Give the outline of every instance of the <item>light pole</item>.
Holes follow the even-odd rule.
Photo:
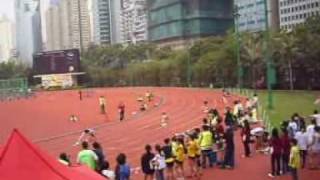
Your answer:
[[[272,86],[275,82],[275,72],[273,68],[273,63],[270,54],[270,49],[269,51],[270,45],[270,40],[269,27],[268,16],[269,14],[267,0],[264,0],[265,14],[265,31],[264,35],[265,41],[265,49],[264,47],[265,58],[267,65],[267,79],[268,97],[268,108],[269,110],[273,109],[273,99],[272,90]]]
[[[234,8],[234,24],[236,36],[237,41],[236,45],[237,61],[237,81],[238,87],[240,90],[241,92],[242,86],[242,70],[240,58],[240,42],[239,25],[239,19],[240,15],[238,11],[239,10],[237,5],[235,3]]]
[[[190,46],[186,49],[188,49],[187,66],[187,83],[188,87],[189,87],[193,86],[191,84],[191,61],[190,63],[191,59],[191,46]]]

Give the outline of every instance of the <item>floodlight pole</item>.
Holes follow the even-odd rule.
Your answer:
[[[272,77],[272,71],[273,65],[272,60],[270,54],[270,49],[269,51],[270,45],[270,37],[268,17],[269,14],[267,0],[264,0],[265,14],[265,47],[264,51],[265,55],[265,60],[267,64],[267,79],[268,97],[268,108],[269,110],[273,109],[273,99],[272,88],[273,80],[271,79]]]
[[[239,24],[239,19],[240,15],[238,11],[239,11],[238,7],[235,3],[234,8],[234,24],[236,36],[236,41],[237,41],[236,45],[237,61],[237,85],[241,92],[242,89],[242,70],[240,58],[240,41]]]

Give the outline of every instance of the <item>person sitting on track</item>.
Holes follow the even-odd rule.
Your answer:
[[[95,131],[96,130],[92,129],[88,128],[90,129],[85,129],[81,134],[78,140],[74,145],[75,146],[76,146],[83,142],[95,142],[96,138],[95,135]]]

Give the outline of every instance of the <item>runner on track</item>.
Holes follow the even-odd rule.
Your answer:
[[[104,96],[100,96],[99,98],[100,112],[101,114],[105,114],[106,112],[105,107],[106,109],[106,100]]]
[[[169,117],[166,112],[163,112],[161,117],[160,124],[161,127],[167,127],[169,119]]]
[[[120,102],[119,106],[118,104],[119,117],[120,121],[124,120],[125,116],[125,104],[122,102]]]

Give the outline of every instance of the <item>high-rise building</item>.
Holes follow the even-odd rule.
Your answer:
[[[265,8],[265,0],[235,0],[235,5],[237,6],[238,12],[237,22],[236,22],[239,28],[239,31],[243,32],[241,31],[257,32],[265,30],[266,21]],[[279,28],[279,23],[278,4],[278,0],[266,0],[267,2],[268,14],[268,21],[269,27],[273,30],[278,30]]]
[[[121,0],[110,0],[111,11],[111,44],[117,44],[121,43]]]
[[[112,34],[111,35],[112,30],[111,23],[111,4],[110,0],[93,0],[92,3],[92,16],[93,29],[92,27],[93,35],[93,42],[100,45],[107,44],[111,44],[111,40]]]
[[[12,56],[12,53],[14,49],[14,43],[13,34],[12,32],[14,31],[12,22],[5,16],[0,16],[0,62],[5,62],[9,60]]]
[[[17,58],[27,65],[32,65],[33,53],[41,51],[42,47],[41,27],[40,8],[40,0],[15,0],[16,27],[16,44]]]
[[[279,0],[280,26],[280,28],[283,29],[290,30],[296,26],[300,24],[303,24],[307,18],[312,16],[319,15],[320,15],[320,0]]]
[[[90,20],[88,6],[88,0],[54,0],[49,6],[45,14],[46,32],[46,50],[58,50],[76,48],[80,49],[80,50],[88,48],[91,42],[91,35]]]
[[[134,44],[138,42],[142,42],[147,40],[147,17],[146,4],[146,0],[122,0],[121,15],[121,39],[122,43],[132,43]]]
[[[157,43],[161,46],[168,45],[176,48],[180,48],[185,46],[200,38],[213,35],[220,35],[226,33],[227,30],[233,26],[233,0],[182,0],[148,0],[148,32],[149,40],[153,42]]]

